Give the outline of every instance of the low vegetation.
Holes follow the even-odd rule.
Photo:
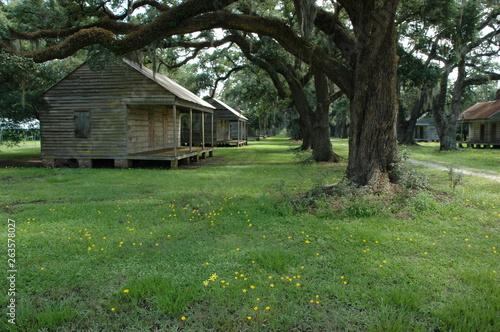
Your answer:
[[[5,226],[8,218],[16,220],[16,325],[10,324],[4,313],[0,322],[1,331],[371,331],[500,331],[500,258],[500,194],[497,183],[465,175],[451,188],[448,171],[419,168],[428,180],[428,189],[409,189],[390,196],[362,195],[354,188],[343,183],[336,188],[343,194],[316,198],[314,204],[290,205],[313,188],[341,182],[346,164],[310,164],[289,150],[297,146],[285,139],[271,138],[240,148],[217,149],[214,158],[201,167],[172,170],[150,169],[57,169],[5,167],[0,169],[0,212]],[[498,158],[500,151],[478,150],[476,159]],[[346,157],[346,141],[333,140],[335,152]],[[432,149],[419,148],[411,157],[439,155]],[[4,312],[11,298],[3,291],[0,300]],[[455,165],[461,165],[463,153],[457,152],[453,155]],[[3,257],[7,262],[7,248],[4,242]]]

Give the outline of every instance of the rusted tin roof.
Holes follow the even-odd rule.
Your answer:
[[[500,112],[500,100],[495,100],[497,101],[481,102],[476,104],[471,107],[462,113],[459,118],[461,120],[486,120],[491,118],[496,114]]]

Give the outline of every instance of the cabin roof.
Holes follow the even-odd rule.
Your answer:
[[[248,118],[247,118],[241,114],[242,113],[232,108],[220,100],[216,98],[215,98],[212,97],[207,99],[210,100],[213,106],[215,106],[216,109],[225,109],[229,111],[235,115],[238,119],[248,121]]]
[[[216,108],[190,91],[174,81],[164,75],[154,72],[146,67],[132,61],[126,59],[122,59],[124,63],[141,74],[145,77],[149,79],[173,95],[181,100],[185,101],[189,104],[193,104],[201,106],[211,111]],[[74,71],[63,78],[48,89],[43,93],[43,96],[46,97],[48,93],[61,83],[74,72],[75,72],[87,63],[84,63],[76,68]]]
[[[425,114],[419,118],[418,119],[416,123],[417,126],[427,126],[431,125],[434,126],[435,124],[434,118],[429,114]]]
[[[460,120],[487,120],[491,118],[496,114],[500,112],[500,99],[495,101],[481,102],[477,103],[465,111],[460,115]]]
[[[183,100],[201,105],[210,109],[216,108],[190,91],[174,81],[167,77],[159,73],[155,73],[151,70],[147,68],[129,60],[123,59],[124,62],[128,65],[156,83],[173,94],[177,97]]]

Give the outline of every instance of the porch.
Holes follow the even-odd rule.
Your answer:
[[[115,168],[124,169],[136,167],[167,167],[175,169],[179,166],[179,163],[188,164],[213,156],[213,148],[209,147],[179,147],[175,148],[168,148],[130,154],[121,158],[120,157],[112,158],[42,158],[42,164],[46,167],[69,167],[92,168]]]
[[[459,142],[459,146],[462,147],[464,146],[468,148],[487,149],[500,149],[500,142],[494,142],[474,141],[462,141],[464,142]]]
[[[154,161],[170,161],[170,168],[176,168],[180,161],[184,162],[188,164],[192,161],[196,162],[200,159],[204,159],[208,157],[212,157],[214,148],[208,147],[177,147],[175,148],[168,148],[149,151],[132,154],[129,154],[126,160],[133,162],[133,160]],[[116,167],[116,160],[115,165]],[[129,165],[125,166],[128,167]]]
[[[232,146],[235,147],[243,147],[241,146],[247,145],[247,140],[241,140],[243,139],[237,140],[239,139],[235,139],[233,140],[217,141],[217,146],[228,147]]]
[[[180,162],[188,164],[192,161],[197,161],[201,158],[211,157],[213,153],[213,112],[209,110],[198,110],[177,105],[128,105],[127,121],[127,153],[125,159],[115,160],[115,167],[119,168],[140,167],[148,167],[156,164],[160,167],[177,168]],[[207,133],[207,139],[198,144],[193,142],[193,134],[197,129],[203,134]],[[203,121],[198,129],[194,124],[193,118],[196,114],[203,119],[207,118],[207,126]],[[186,142],[181,141],[181,137],[186,137]],[[186,125],[181,125],[183,119]]]

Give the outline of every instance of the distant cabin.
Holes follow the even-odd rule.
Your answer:
[[[214,113],[213,141],[216,146],[242,146],[247,144],[248,137],[247,132],[247,118],[241,114],[241,112],[233,108],[216,98],[211,98],[207,97],[204,99],[215,108]],[[202,123],[205,123],[205,128],[210,126],[209,120],[206,118],[202,120],[199,114],[195,116],[194,122],[193,139],[195,145],[205,145],[212,141],[212,137],[209,133],[209,140],[206,139],[203,143],[200,136]],[[189,125],[186,118],[183,122],[183,127],[187,129]],[[187,142],[188,139],[186,135],[183,135],[183,142]],[[185,133],[188,131],[182,131]]]
[[[213,148],[193,143],[193,119],[196,114],[213,121],[214,107],[205,101],[165,76],[154,72],[145,67],[124,59],[123,62],[106,66],[104,70],[92,71],[87,63],[82,65],[43,94],[47,105],[40,113],[41,139],[41,153],[44,164],[50,166],[68,165],[78,167],[108,167],[125,168],[144,165],[148,163],[177,167],[179,161],[188,162],[213,155]],[[209,140],[213,140],[213,130],[202,123],[202,130],[208,133]],[[182,129],[188,131],[184,134],[187,138],[187,145],[181,145]],[[181,128],[181,118],[188,119],[188,128]]]
[[[248,119],[239,111],[229,106],[220,100],[215,98],[205,98],[211,105],[215,107],[215,125],[216,141],[219,146],[229,146],[231,145],[238,146],[247,145],[248,133],[247,127]]]
[[[416,125],[415,124],[414,137],[415,141],[439,141],[439,138],[434,119],[431,115],[426,114],[418,119]]]
[[[469,126],[469,135],[468,139],[465,143],[469,146],[473,147],[490,148],[500,148],[500,98],[494,101],[484,102],[480,102],[474,105],[462,113],[459,118],[459,122]]]

